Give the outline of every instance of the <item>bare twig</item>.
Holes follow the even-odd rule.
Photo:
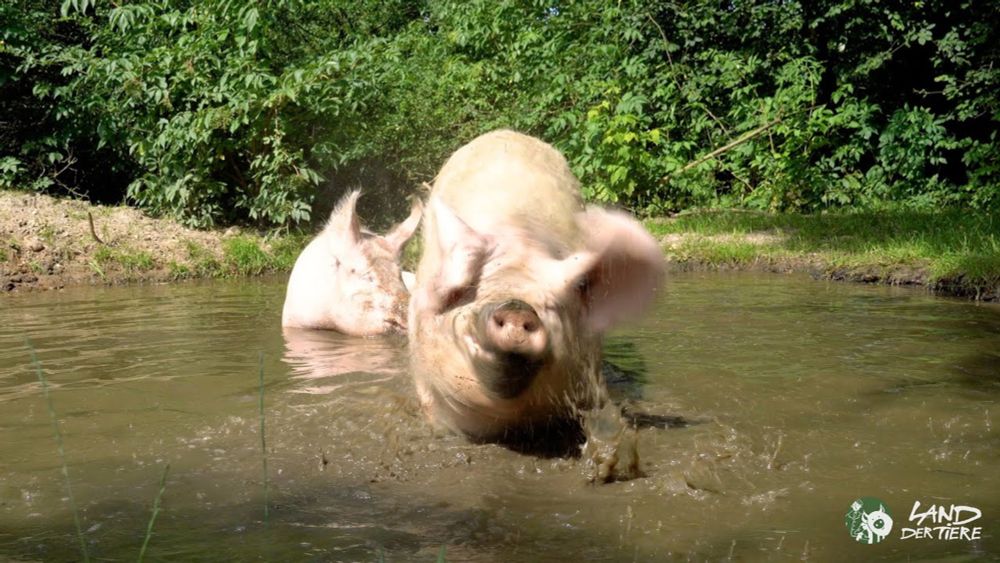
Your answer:
[[[107,245],[97,234],[92,214],[89,210],[87,213],[89,226],[89,230],[92,237],[96,242],[102,245]]]
[[[745,133],[739,137],[685,165],[679,169],[661,178],[660,183],[668,182],[673,177],[696,167],[705,162],[711,160],[756,137],[766,132],[776,125],[782,122],[785,117],[779,115],[778,117],[752,130]],[[796,111],[787,115],[793,115],[814,109],[817,106],[810,106]]]
[[[671,68],[671,77],[679,93],[681,89],[681,85],[677,78],[677,73],[670,51],[670,43],[666,36],[665,32],[652,15],[647,12],[646,15],[649,20],[657,29],[664,44],[664,51],[667,57],[668,64]],[[687,81],[686,76],[680,75]]]
[[[703,105],[704,110],[722,129],[726,135],[730,135],[730,131],[720,119],[715,115],[711,111],[708,107]]]
[[[713,159],[746,142],[756,137],[765,132],[782,121],[783,118],[779,117],[742,135],[736,139],[720,147],[685,165],[678,170],[661,178],[660,182],[665,182],[669,181],[671,177],[681,174],[709,160]]]

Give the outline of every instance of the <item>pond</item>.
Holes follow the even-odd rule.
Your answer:
[[[434,433],[418,411],[407,370],[404,338],[356,339],[329,333],[282,333],[279,324],[284,288],[282,279],[119,288],[84,288],[4,297],[0,308],[0,559],[69,561],[83,558],[74,520],[74,503],[87,552],[95,560],[134,560],[138,556],[165,468],[169,464],[146,560],[435,561],[443,551],[448,561],[650,561],[675,559],[802,560],[971,558],[1000,553],[1000,420],[1000,307],[931,297],[922,291],[822,282],[806,278],[761,274],[687,273],[673,275],[647,319],[608,338],[609,357],[635,376],[615,394],[639,412],[687,419],[685,428],[640,428],[637,439],[641,478],[594,485],[586,458],[544,458]],[[913,504],[975,507],[983,516],[964,525],[977,539],[902,538],[903,528],[932,528],[943,524],[909,521]],[[859,544],[848,533],[844,518],[858,497],[876,497],[891,512],[895,528],[881,544]],[[58,419],[72,499],[67,491],[52,415]],[[25,336],[36,353],[51,396],[47,403]],[[261,418],[267,453],[262,455]]]

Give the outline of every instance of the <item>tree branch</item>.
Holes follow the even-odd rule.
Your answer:
[[[739,137],[685,165],[679,169],[661,178],[660,183],[668,182],[673,177],[683,173],[705,162],[713,159],[754,138],[766,132],[774,126],[782,122],[785,117],[779,116],[771,121],[752,130],[745,133]],[[813,109],[816,106],[811,106],[792,113],[792,115]]]

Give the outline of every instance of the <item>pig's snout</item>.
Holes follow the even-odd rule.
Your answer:
[[[534,309],[524,301],[510,300],[485,307],[479,313],[479,339],[484,350],[488,351],[489,355],[477,359],[476,373],[481,384],[498,397],[508,399],[516,398],[529,387],[542,366],[548,353],[548,337],[544,326]]]
[[[494,353],[519,355],[531,360],[540,359],[546,351],[548,346],[546,331],[534,309],[525,302],[518,300],[510,300],[494,306],[483,308],[481,322],[485,347]]]

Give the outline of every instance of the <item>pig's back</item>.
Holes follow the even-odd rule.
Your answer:
[[[485,233],[493,232],[499,227],[543,228],[553,238],[572,244],[579,237],[573,215],[583,209],[579,186],[564,157],[550,145],[534,138],[507,129],[482,135],[455,152],[444,165],[434,184],[434,193],[474,230]]]

